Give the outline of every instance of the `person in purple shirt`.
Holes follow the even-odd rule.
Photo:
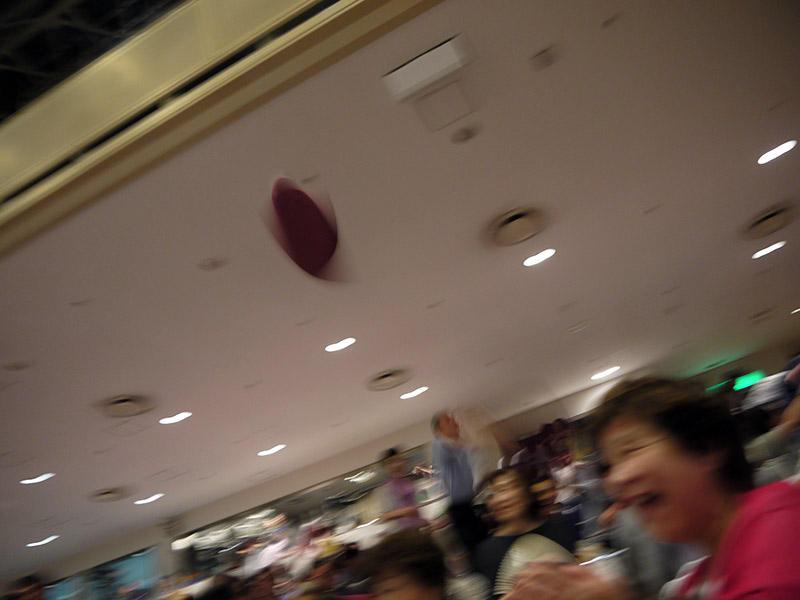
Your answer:
[[[387,478],[381,489],[382,501],[384,513],[380,517],[381,521],[396,523],[396,529],[418,529],[428,524],[421,516],[415,499],[416,493],[416,487],[405,477],[410,473],[405,461],[397,448],[391,448],[383,453],[381,462]]]

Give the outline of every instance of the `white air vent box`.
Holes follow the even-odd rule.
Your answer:
[[[389,93],[395,101],[401,101],[429,88],[437,82],[462,68],[471,61],[471,56],[466,39],[463,35],[458,35],[446,41],[395,69],[383,77],[384,84]]]

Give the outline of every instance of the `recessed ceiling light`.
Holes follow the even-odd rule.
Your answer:
[[[591,376],[591,380],[596,380],[604,378],[614,373],[619,370],[620,370],[621,366],[614,366],[602,371],[597,373]]]
[[[775,251],[786,245],[786,241],[780,241],[773,244],[756,252],[752,256],[753,259],[757,259],[762,257]]]
[[[800,308],[799,308],[792,310],[790,314],[792,314],[792,315],[800,312]]]
[[[40,541],[26,544],[27,547],[35,547],[44,545],[49,543],[59,538],[59,535],[52,535]]]
[[[20,483],[24,485],[35,484],[43,482],[55,476],[55,473],[46,473],[41,475],[34,478],[21,480]]]
[[[356,338],[348,337],[338,342],[331,344],[325,347],[325,351],[330,352],[336,352],[344,349],[352,345],[356,342]]]
[[[542,251],[535,255],[529,257],[523,261],[523,265],[527,267],[533,266],[539,264],[552,257],[556,253],[555,249],[550,248]]]
[[[147,498],[135,501],[134,500],[134,504],[138,505],[142,505],[151,503],[161,498],[166,494],[163,493],[157,493]]]
[[[422,386],[410,392],[401,395],[400,398],[404,400],[411,399],[418,396],[427,391],[430,388],[426,386]]]
[[[790,140],[763,154],[758,160],[758,164],[762,165],[767,163],[790,151],[796,146],[797,142],[796,140]]]
[[[258,456],[266,456],[274,454],[284,449],[287,446],[284,444],[279,444],[269,449],[258,452]]]
[[[166,417],[159,420],[159,423],[164,425],[173,424],[180,422],[192,416],[192,412],[185,411],[177,414],[171,417]]]

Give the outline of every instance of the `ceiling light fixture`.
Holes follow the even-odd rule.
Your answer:
[[[161,498],[166,494],[163,493],[157,493],[147,498],[135,501],[134,500],[134,504],[138,505],[142,505],[151,503]]]
[[[27,547],[35,547],[44,545],[49,543],[59,538],[61,536],[57,535],[52,535],[40,541],[26,544]]]
[[[800,308],[796,308],[798,309],[794,309],[790,314],[796,314],[800,312]]]
[[[430,389],[426,386],[422,386],[410,392],[401,395],[400,398],[404,400],[411,399],[420,395]]]
[[[796,140],[790,140],[763,154],[758,160],[758,164],[762,165],[767,163],[790,151],[796,146],[797,142]]]
[[[28,479],[24,479],[20,481],[21,484],[26,485],[35,484],[43,482],[55,476],[55,473],[45,473],[41,475],[34,478]]]
[[[349,337],[337,342],[329,345],[325,347],[325,351],[330,352],[336,352],[344,349],[352,345],[356,342],[356,338]]]
[[[756,252],[752,255],[752,259],[757,259],[769,254],[785,246],[786,241],[780,241],[773,244]]]
[[[258,452],[258,456],[266,456],[274,454],[286,448],[286,444],[279,444],[269,449]]]
[[[527,267],[533,266],[539,264],[552,257],[556,252],[556,250],[551,248],[552,249],[547,249],[540,252],[539,253],[529,257],[523,261],[523,265]]]
[[[185,411],[177,414],[171,417],[166,417],[159,420],[159,423],[165,425],[174,424],[182,421],[192,416],[192,412]]]
[[[621,366],[614,366],[602,371],[597,373],[591,376],[591,380],[598,380],[606,377],[614,373],[619,370],[620,370]]]

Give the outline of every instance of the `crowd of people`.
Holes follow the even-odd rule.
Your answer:
[[[350,543],[317,557],[304,573],[291,573],[277,563],[244,578],[218,573],[211,587],[199,597],[203,600],[343,600],[623,600],[648,597],[700,600],[797,600],[800,596],[800,490],[792,457],[800,415],[800,365],[795,361],[781,380],[785,398],[745,410],[732,404],[728,389],[712,396],[683,383],[652,377],[623,382],[612,389],[589,418],[590,451],[579,452],[573,424],[559,419],[517,445],[499,430],[494,433],[501,456],[491,470],[475,436],[466,435],[457,415],[444,410],[433,417],[433,464],[411,468],[397,449],[390,449],[380,458],[387,477],[379,491],[386,536],[368,551]],[[410,477],[437,476],[449,501],[446,514],[431,520],[423,518]],[[23,581],[15,599],[37,600],[37,581]],[[769,466],[775,460],[793,467],[787,471]]]

